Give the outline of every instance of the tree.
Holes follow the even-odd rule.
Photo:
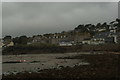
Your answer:
[[[10,36],[6,36],[2,39],[5,40],[11,40],[13,38]]]
[[[32,42],[33,41],[33,37],[28,37],[27,40],[27,42]]]
[[[43,36],[47,37],[48,38],[49,38],[51,34],[44,34]]]
[[[4,44],[8,44],[12,41],[12,37],[9,35],[10,36],[6,36],[2,39],[5,40],[3,42]]]
[[[20,39],[19,37],[20,44],[27,44],[27,42],[28,40],[26,36],[20,36]]]
[[[116,19],[116,21],[118,22],[118,26],[117,24],[118,28],[120,28],[120,19]]]
[[[13,38],[13,41],[15,45],[18,44],[23,44],[23,45],[27,44],[28,40],[29,39],[25,36],[21,36],[19,37]]]
[[[102,29],[103,27],[107,27],[107,23],[105,22],[101,25]]]
[[[98,23],[96,26],[96,28],[100,28],[101,27],[101,23]]]
[[[116,21],[120,23],[120,19],[117,18]]]
[[[13,41],[15,45],[20,43],[19,38],[20,37],[16,37],[12,39],[14,40]]]
[[[83,25],[79,25],[73,30],[80,32],[88,32],[88,29]]]

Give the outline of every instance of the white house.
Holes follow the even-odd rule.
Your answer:
[[[82,42],[82,44],[91,44],[91,39],[84,39]]]
[[[96,45],[100,44],[104,44],[105,43],[105,39],[103,38],[92,38],[90,44]]]
[[[72,46],[74,43],[74,41],[60,41],[59,44],[59,46]]]

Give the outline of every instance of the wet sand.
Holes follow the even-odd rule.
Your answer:
[[[5,75],[12,73],[10,72],[15,73],[16,73],[20,72],[25,71],[35,72],[39,70],[46,69],[57,68],[69,66],[72,67],[75,65],[87,65],[90,63],[84,62],[83,63],[81,59],[56,59],[59,57],[68,57],[75,56],[80,54],[82,53],[65,53],[59,54],[55,53],[57,54],[35,54],[19,55],[4,55],[3,57],[3,66],[2,64],[3,69],[1,70],[3,70],[3,74],[7,74]],[[11,61],[20,61],[20,60],[24,62],[20,63],[4,63],[4,62]],[[85,53],[88,54],[90,53]],[[84,52],[83,54],[85,54]]]

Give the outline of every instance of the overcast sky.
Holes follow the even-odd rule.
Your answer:
[[[2,5],[2,34],[3,36],[8,35],[10,35],[14,37],[24,35],[31,36],[39,34],[50,33],[65,31],[72,30],[77,26],[80,24],[88,24],[86,23],[96,24],[99,22],[103,23],[104,22],[110,22],[114,20],[118,17],[118,3],[116,2],[106,2],[79,2],[75,3],[71,2],[71,3],[66,2],[62,3],[58,2],[59,3],[53,3],[33,2],[4,2]]]

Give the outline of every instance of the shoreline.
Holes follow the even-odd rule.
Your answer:
[[[73,59],[82,59],[80,58],[84,59],[90,63],[90,65],[84,65],[80,66],[76,65],[75,66],[71,68],[72,67],[61,67],[60,71],[59,69],[46,69],[39,72],[41,73],[33,73],[35,72],[30,73],[26,72],[27,73],[20,73],[15,75],[3,76],[3,79],[12,78],[14,79],[15,78],[19,77],[21,79],[30,78],[28,79],[35,78],[54,78],[52,79],[57,78],[77,78],[75,77],[82,78],[120,78],[120,75],[117,70],[119,70],[120,64],[119,66],[118,62],[120,58],[120,54],[102,54],[104,55],[99,54],[99,55],[98,54],[94,55],[82,55],[70,57]],[[70,58],[69,56],[68,58],[64,58],[66,59]],[[26,75],[27,77],[24,76]]]
[[[37,54],[21,55],[17,55],[19,56],[13,55],[7,55],[3,56],[3,65],[4,69],[3,67],[3,72],[12,71],[21,71],[28,70],[26,71],[33,70],[35,69],[36,71],[38,67],[40,69],[44,69],[46,68],[48,69],[53,67],[55,68],[56,66],[56,68],[60,66],[73,66],[73,65],[83,61],[80,60],[82,59],[73,59],[75,60],[69,59],[58,59],[58,57],[63,57],[76,56],[76,54],[72,53],[69,53],[65,54]],[[24,62],[19,62],[21,61],[26,61]]]
[[[18,45],[10,47],[8,47],[2,50],[2,54],[4,55],[8,55],[9,54],[13,55],[16,54],[14,55],[19,54],[36,54],[36,53],[40,54],[45,53],[45,54],[49,53],[52,54],[50,53],[54,54],[58,53],[57,54],[61,53],[65,54],[63,53],[73,53],[78,52],[76,53],[83,52],[92,52],[90,53],[97,52],[120,52],[120,46],[117,44],[105,44],[103,45],[85,45],[71,46],[36,46],[30,45],[32,46],[28,45]]]
[[[79,54],[79,53],[97,54],[97,53],[103,53],[103,54],[106,54],[106,53],[111,53],[111,54],[120,54],[120,51],[79,51],[79,52],[76,51],[76,52],[64,52],[64,53],[56,52],[56,53],[49,53],[49,52],[41,53],[41,52],[39,53],[39,50],[34,50],[33,52],[32,51],[27,51],[27,52],[25,51],[25,52],[24,51],[20,53],[20,51],[14,51],[9,53],[9,52],[7,52],[8,54],[2,54],[2,57],[3,55],[30,55],[30,54],[33,55],[33,54],[67,54],[68,53],[69,54],[69,53],[75,53],[75,54],[78,53]],[[17,54],[14,54],[14,53],[17,53]],[[34,52],[37,52],[37,53]],[[18,52],[18,53],[17,52]]]

